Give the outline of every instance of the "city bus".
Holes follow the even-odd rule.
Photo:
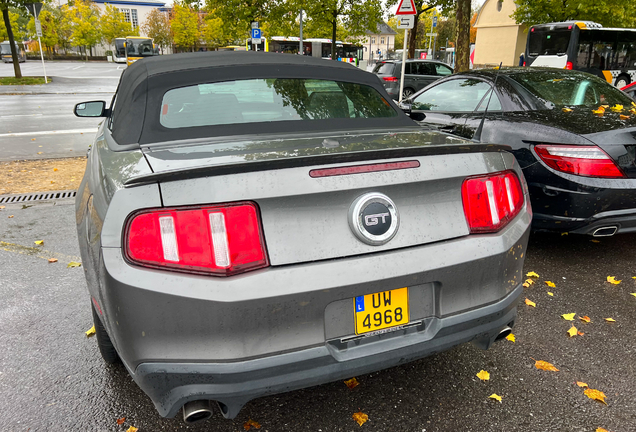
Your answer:
[[[126,38],[116,38],[114,42],[115,48],[113,51],[113,61],[117,63],[126,63],[126,51],[125,46]]]
[[[269,38],[263,38],[257,46],[259,51],[298,54],[300,41],[299,37],[289,37],[276,36]],[[303,39],[303,55],[331,59],[331,39],[311,38]],[[356,59],[363,60],[363,47],[347,42],[336,41],[336,54],[338,59],[342,61],[354,63]],[[246,40],[246,49],[252,50],[251,38]]]
[[[9,41],[5,41],[0,43],[0,57],[4,63],[9,63],[13,61],[11,50],[11,45]],[[14,45],[16,49],[19,64],[20,62],[26,62],[26,53],[25,48],[22,42],[15,42]]]
[[[126,58],[127,66],[145,57],[157,55],[152,38],[132,36],[126,38],[125,45]]]
[[[636,80],[636,29],[614,28],[605,28],[600,24],[588,21],[570,21],[566,22],[536,25],[529,28],[526,48],[525,61],[527,66],[539,66],[581,70],[599,76],[620,89]]]

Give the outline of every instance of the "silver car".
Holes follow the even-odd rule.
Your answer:
[[[211,401],[216,401],[225,418],[234,418],[245,403],[256,397],[298,389],[391,367],[472,341],[484,349],[508,334],[515,320],[531,216],[525,181],[518,165],[506,146],[477,144],[418,126],[392,103],[376,77],[345,63],[283,54],[244,52],[214,52],[153,57],[137,62],[125,70],[110,108],[101,100],[76,105],[75,114],[85,117],[105,117],[88,157],[87,167],[76,200],[78,236],[101,354],[108,363],[120,360],[163,417],[173,417],[181,408],[187,423],[211,417]]]

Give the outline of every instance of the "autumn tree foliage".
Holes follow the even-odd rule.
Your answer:
[[[101,41],[102,37],[100,30],[100,12],[98,7],[89,0],[77,0],[72,8],[67,9],[71,25],[71,40],[74,46],[83,47],[86,58],[88,61],[88,50]]]
[[[21,78],[22,76],[17,55],[17,51],[15,45],[15,39],[12,25],[10,7],[19,8],[24,8],[24,0],[0,0],[0,11],[2,14],[4,28],[4,32],[6,32],[6,38],[10,41],[14,70],[14,74],[16,78]],[[15,21],[17,21],[17,17],[14,17]]]
[[[104,13],[100,16],[100,28],[103,39],[109,46],[109,47],[113,45],[115,39],[134,35],[138,35],[138,29],[132,27],[131,23],[127,22],[124,13],[112,5],[106,4]]]
[[[632,28],[636,27],[636,2],[632,1],[602,0],[515,0],[517,7],[512,16],[518,24],[525,24],[529,26],[537,24],[553,22],[561,22],[571,20],[587,20],[597,22],[606,27],[619,27]]]
[[[170,22],[174,43],[178,46],[185,47],[190,47],[194,53],[200,38],[199,19],[199,14],[194,8],[184,2],[177,2],[175,1]]]
[[[147,16],[146,20],[141,27],[143,33],[153,39],[154,43],[163,48],[167,47],[172,45],[172,36],[170,26],[170,21],[166,13],[162,12],[157,9],[153,9]]]

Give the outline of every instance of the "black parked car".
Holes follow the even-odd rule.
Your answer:
[[[437,80],[452,74],[453,72],[452,68],[446,64],[438,61],[424,60],[407,60],[405,67],[405,79],[403,91],[403,99],[407,98]],[[388,94],[395,100],[399,99],[400,79],[401,74],[402,62],[391,60],[377,63],[373,71],[381,79]]]
[[[464,137],[492,143],[504,143],[511,146],[528,182],[534,215],[533,224],[534,229],[605,236],[636,230],[636,104],[625,94],[597,77],[581,72],[555,69],[525,68],[511,68],[499,70],[477,70],[455,75],[434,83],[409,99],[403,108],[411,111],[411,117],[420,123]],[[490,94],[496,80],[496,92]]]

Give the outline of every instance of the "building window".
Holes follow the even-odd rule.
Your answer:
[[[125,20],[126,22],[131,23],[131,24],[133,28],[137,28],[138,26],[138,16],[137,9],[134,9],[120,8],[120,11],[124,14]]]
[[[137,9],[131,9],[131,20],[133,28],[137,28],[138,26],[138,18]]]
[[[375,37],[371,37],[371,44],[375,44],[376,42],[375,41]]]
[[[385,44],[385,38],[383,37],[381,37],[381,43],[380,41],[381,44]]]

